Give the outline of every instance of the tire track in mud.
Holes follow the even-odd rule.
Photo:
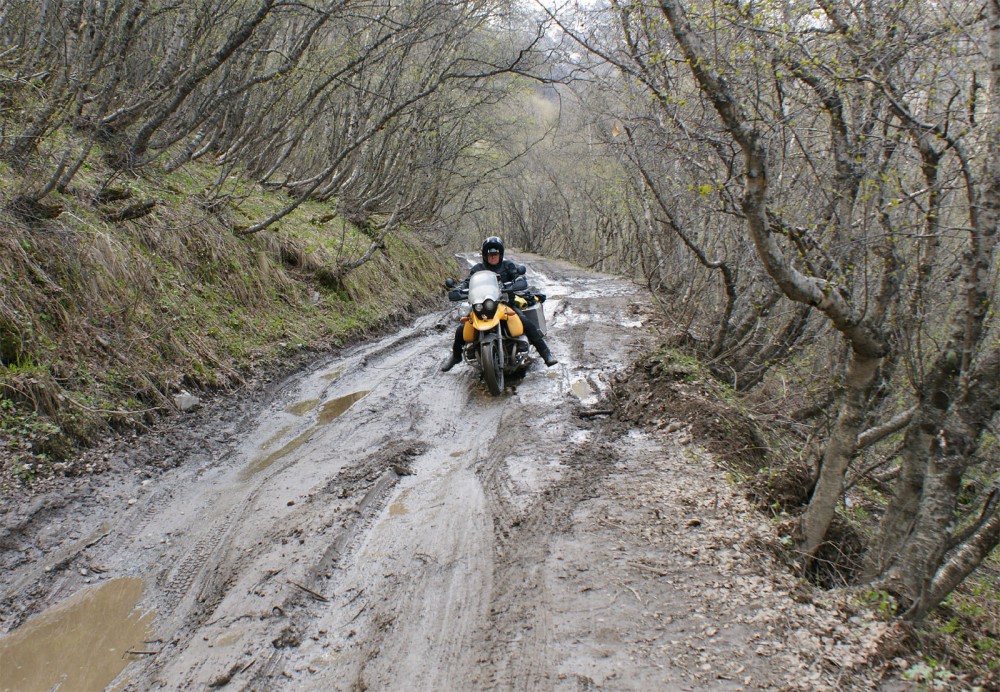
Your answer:
[[[291,455],[263,470],[254,473],[253,486],[236,508],[226,513],[225,519],[214,527],[206,531],[206,535],[183,562],[196,564],[206,551],[206,546],[212,546],[207,552],[215,552],[215,544],[226,543],[233,526],[237,520],[243,520],[246,514],[269,489],[275,479],[285,473],[300,462],[300,457]],[[356,485],[357,477],[369,473],[371,468],[386,465],[406,454],[400,449],[409,446],[412,454],[413,443],[406,442],[387,445],[384,450],[374,454],[371,458],[361,458],[347,470],[347,475],[353,475]],[[412,334],[407,330],[374,350],[363,350],[364,355],[349,354],[346,359],[349,363],[343,367],[362,367],[367,363],[394,352],[407,345]],[[314,423],[298,436],[312,435],[304,444],[309,445],[322,431],[323,425]],[[275,399],[276,404],[293,392],[301,383],[297,382],[292,385],[280,387],[281,399]],[[192,580],[184,575],[185,570],[180,569],[168,583]],[[345,490],[345,483],[339,477],[327,484],[327,492],[334,486]],[[374,499],[367,494],[361,503],[363,508],[373,504]],[[384,477],[375,486],[383,485]],[[383,495],[389,491],[383,488]],[[358,363],[350,362],[359,359]],[[186,591],[186,587],[179,590]]]
[[[224,501],[223,497],[233,492],[232,486],[205,496],[202,507],[212,507],[213,514],[220,517],[199,528],[201,535],[194,544],[157,573],[155,579],[161,590],[161,597],[157,602],[161,628],[169,632],[197,628],[222,599],[233,572],[239,565],[226,558],[226,552],[233,547],[234,527],[243,525],[252,509],[275,477],[283,473],[297,462],[291,458],[261,473],[249,487],[242,491],[242,499]],[[154,507],[145,515],[157,515],[161,507]],[[132,535],[142,535],[143,527],[135,531]],[[154,516],[150,516],[147,525],[153,521]]]
[[[118,681],[121,689],[198,689],[227,683],[245,689],[466,689],[485,686],[518,689],[553,686],[554,609],[545,566],[554,538],[569,524],[574,505],[591,494],[613,456],[592,438],[603,428],[575,415],[572,378],[585,377],[595,391],[606,364],[590,363],[592,349],[624,350],[621,327],[596,314],[605,285],[576,300],[586,274],[550,269],[564,283],[546,306],[554,349],[563,364],[550,370],[535,366],[517,386],[500,397],[490,397],[468,366],[443,375],[437,369],[450,344],[451,312],[428,315],[379,342],[356,346],[269,387],[256,411],[237,421],[228,444],[154,482],[141,507],[118,516],[113,533],[98,546],[100,559],[123,572],[145,570],[164,643],[161,654],[133,664]],[[338,423],[319,425],[322,402],[365,391]]]
[[[468,385],[462,381],[457,391],[445,397],[417,385],[415,398],[404,405],[407,410],[425,407],[431,397],[438,414],[434,424],[418,431],[423,439],[434,439],[435,446],[413,462],[412,475],[405,478],[374,524],[358,534],[338,563],[333,588],[343,596],[315,621],[316,630],[322,632],[323,646],[297,652],[286,661],[285,671],[304,689],[398,689],[404,686],[419,689],[448,689],[455,680],[469,679],[469,666],[478,665],[478,656],[469,652],[487,607],[491,547],[481,541],[493,533],[483,524],[482,499],[470,466],[478,457],[482,441],[501,420],[496,401],[465,392]],[[488,404],[492,423],[476,419],[482,426],[478,431],[451,425],[451,413]],[[318,669],[314,675],[302,670],[306,668]]]
[[[304,593],[329,593],[329,585],[321,578],[332,573],[334,566],[351,553],[383,507],[408,463],[426,448],[426,444],[388,434],[372,453],[347,462],[322,488],[309,492],[305,506],[331,494],[345,500],[342,507],[311,509],[301,519],[288,515],[259,538],[258,544],[284,541],[282,526],[291,522],[310,526],[328,542],[310,555],[300,553],[295,558],[295,579],[286,576],[286,583],[263,589],[271,599],[273,617],[245,637],[257,642],[252,647],[263,662],[255,667],[252,680],[267,679],[268,671],[281,666],[288,647],[295,648],[313,615],[309,608],[314,605]],[[262,559],[251,545],[248,556],[240,557],[240,537],[234,534],[260,505],[262,496],[305,457],[325,454],[311,450],[338,445],[336,435],[324,437],[320,433],[288,458],[254,474],[252,489],[222,519],[204,530],[202,537],[164,578],[164,601],[174,614],[164,622],[167,629],[176,628],[175,642],[186,649],[193,647],[206,661],[185,671],[167,670],[172,666],[151,662],[144,671],[136,671],[131,679],[185,680],[185,684],[207,684],[229,674],[215,658],[201,650],[194,634],[204,629],[213,630],[212,623],[241,619],[218,609],[234,586],[244,582],[240,574]],[[390,344],[353,354],[349,360],[367,363],[363,370],[369,372],[399,352],[406,358],[406,346],[414,347],[404,333]],[[406,420],[410,428],[418,427],[424,411],[412,403],[396,415]],[[283,398],[300,387],[296,387],[281,387]],[[351,377],[341,375],[335,382],[343,387]],[[382,398],[398,398],[391,387]],[[363,498],[357,503],[349,501],[361,491]],[[269,646],[272,638],[283,645]],[[391,364],[385,366],[391,376]],[[322,388],[325,393],[332,383]],[[265,574],[262,583],[270,578]]]
[[[330,590],[321,577],[330,572],[342,553],[381,509],[400,476],[387,467],[368,488],[358,503],[318,512],[310,507],[302,524],[316,523],[323,527],[341,525],[325,551],[317,550],[313,560],[272,570],[255,568],[252,560],[260,560],[260,555],[250,555],[248,560],[212,556],[216,553],[235,550],[225,535],[211,548],[203,570],[195,570],[195,578],[183,593],[184,600],[177,611],[184,621],[179,631],[184,656],[195,655],[196,663],[168,673],[169,664],[152,666],[141,674],[144,679],[154,678],[167,687],[176,685],[179,678],[183,679],[182,686],[201,686],[217,682],[227,675],[227,667],[203,648],[196,635],[202,632],[208,633],[203,639],[219,638],[228,629],[243,620],[249,622],[241,627],[243,641],[253,655],[250,662],[261,661],[251,673],[249,684],[258,679],[261,672],[280,665],[286,647],[295,647],[312,616],[310,605]],[[254,575],[248,593],[252,592],[268,605],[257,613],[238,608],[234,612],[217,610],[230,590],[247,581],[248,575]],[[274,526],[261,542],[276,546],[282,544],[288,527]],[[385,454],[376,454],[359,462],[353,469],[374,469],[385,460]],[[319,492],[309,498],[315,503],[322,500],[327,493]],[[244,669],[247,664],[241,660],[239,668]]]
[[[598,443],[585,441],[573,449],[550,450],[550,454],[559,458],[564,471],[559,481],[538,493],[518,492],[509,471],[508,458],[504,455],[495,455],[479,471],[491,506],[495,508],[493,516],[497,548],[495,591],[491,594],[491,612],[484,634],[492,643],[493,656],[477,681],[481,685],[506,689],[551,689],[556,682],[549,651],[552,645],[553,598],[546,584],[544,567],[550,555],[552,542],[560,533],[569,529],[571,516],[578,503],[593,496],[615,460],[612,446],[606,442]],[[566,414],[568,424],[586,430],[592,428],[591,424],[573,420]],[[519,508],[518,494],[530,496],[527,506]]]
[[[352,513],[355,519],[346,523],[330,542],[329,546],[312,567],[307,570],[306,587],[315,587],[315,594],[329,591],[330,584],[318,585],[319,577],[326,574],[351,555],[364,531],[373,523],[400,477],[394,469],[387,468],[360,501],[359,505]],[[251,688],[265,688],[273,686],[273,680],[281,675],[286,666],[287,655],[284,647],[275,647],[273,651],[246,683]],[[300,590],[289,593],[279,607],[283,612],[292,614],[285,629],[291,631],[304,632],[315,615],[308,607],[303,608],[305,596]],[[376,456],[383,459],[388,459],[384,453]]]
[[[385,471],[376,483],[364,496],[359,504],[357,520],[352,522],[339,533],[323,554],[316,567],[316,571],[320,571],[336,562],[340,562],[355,553],[365,531],[374,522],[377,515],[385,506],[390,492],[402,476],[412,473],[411,465],[416,458],[425,453],[429,447],[427,443],[417,440],[404,440],[388,445],[374,456],[374,468],[384,467]],[[342,488],[343,484],[331,482],[327,487],[336,486]]]
[[[346,480],[339,477],[329,482],[323,490],[310,497],[307,502],[320,502],[325,495],[335,492],[342,493],[349,488],[351,494],[364,493],[359,501],[311,518],[313,523],[325,528],[340,524],[330,539],[321,529],[316,533],[324,539],[315,554],[315,559],[300,565],[294,579],[289,575],[272,590],[274,599],[270,621],[261,626],[257,638],[262,645],[255,654],[264,658],[244,683],[253,689],[274,687],[274,678],[283,679],[287,652],[298,647],[315,614],[316,601],[326,602],[336,600],[328,578],[383,509],[400,476],[395,469],[421,451],[421,444],[406,440],[385,447],[345,470]],[[189,670],[186,675],[192,683],[203,683],[207,680],[219,681],[220,675],[194,679]],[[274,534],[282,533],[278,527]]]

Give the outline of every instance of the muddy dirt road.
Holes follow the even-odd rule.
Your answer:
[[[839,682],[861,644],[844,637],[843,670],[789,640],[823,636],[800,626],[789,628],[792,580],[750,554],[748,544],[770,531],[675,424],[662,434],[631,430],[599,414],[610,379],[649,336],[650,305],[642,290],[616,279],[527,257],[530,282],[545,292],[549,341],[560,363],[549,370],[537,360],[523,380],[501,397],[491,397],[468,365],[439,373],[455,323],[452,311],[425,315],[395,334],[339,353],[251,396],[239,407],[190,414],[170,431],[104,455],[109,470],[6,510],[2,535],[0,689],[179,689],[452,690],[483,689],[735,689]],[[840,623],[834,612],[819,629],[828,633]],[[150,458],[166,469],[151,475]]]

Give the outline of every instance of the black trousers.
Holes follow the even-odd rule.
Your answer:
[[[530,343],[541,355],[549,352],[540,329],[535,324],[527,318],[521,310],[514,306],[508,305],[521,319],[525,335]],[[464,323],[459,325],[456,331],[454,340],[453,349],[454,354],[460,357],[465,342],[463,333],[464,327]]]

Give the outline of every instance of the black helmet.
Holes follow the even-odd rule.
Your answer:
[[[505,247],[503,242],[499,236],[490,236],[484,240],[481,250],[482,261],[484,265],[488,265],[487,256],[490,252],[499,252],[501,263],[503,260]]]

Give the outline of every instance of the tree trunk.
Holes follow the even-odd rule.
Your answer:
[[[980,565],[985,558],[1000,542],[1000,506],[994,501],[987,504],[989,513],[984,516],[985,520],[971,538],[960,546],[948,559],[925,590],[922,598],[907,615],[910,619],[919,620],[932,610],[974,570]]]
[[[214,72],[236,52],[253,34],[256,29],[269,15],[276,0],[262,0],[257,12],[232,33],[225,44],[221,47],[204,63],[191,70],[190,75],[180,83],[173,94],[141,127],[132,144],[129,154],[130,163],[136,161],[144,155],[154,134],[178,109],[201,82]]]
[[[845,394],[833,430],[825,448],[818,479],[808,506],[798,523],[795,537],[798,549],[808,558],[815,556],[823,541],[835,513],[837,504],[843,492],[844,478],[856,449],[859,434],[866,412],[866,400],[882,359],[853,352],[849,362],[845,380]]]
[[[828,448],[824,454],[824,467],[820,473],[820,483],[797,531],[800,548],[809,559],[820,546],[831,521],[842,489],[844,475],[855,450],[865,408],[865,396],[888,349],[884,335],[853,302],[851,296],[843,287],[847,281],[828,280],[800,272],[783,252],[772,231],[767,208],[770,173],[767,152],[761,133],[756,130],[726,81],[714,69],[710,49],[692,28],[682,5],[676,0],[660,0],[659,4],[702,92],[711,103],[729,134],[742,150],[745,168],[745,186],[741,206],[757,255],[768,273],[786,296],[795,301],[816,307],[823,312],[849,344],[852,354],[847,373],[847,392]]]
[[[938,603],[973,568],[975,555],[985,556],[993,534],[986,527],[948,557],[956,519],[956,499],[962,474],[973,461],[971,457],[983,432],[998,407],[997,394],[1000,360],[996,345],[980,353],[989,337],[988,321],[992,293],[991,274],[995,265],[997,226],[1000,213],[1000,130],[997,126],[1000,110],[1000,2],[990,1],[991,95],[987,161],[981,186],[969,178],[971,227],[969,247],[963,258],[967,298],[963,316],[957,317],[947,345],[930,368],[917,413],[905,434],[901,484],[880,525],[880,532],[866,569],[866,577],[878,580],[913,603],[910,618],[919,619]]]

